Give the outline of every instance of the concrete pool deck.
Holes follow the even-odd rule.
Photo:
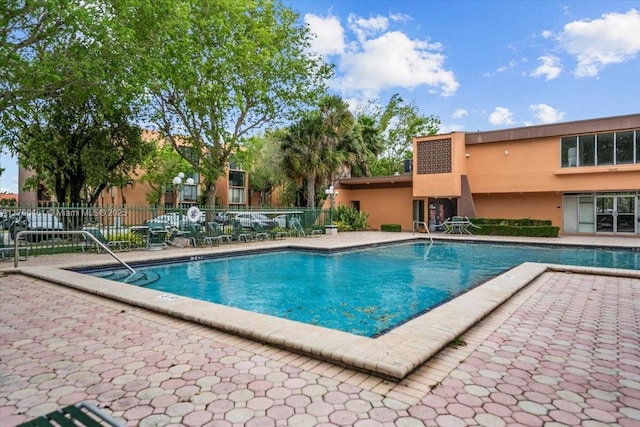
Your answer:
[[[201,307],[187,299],[177,299],[124,285],[108,290],[123,301],[142,299],[165,313],[181,311],[180,317],[225,329],[254,339],[247,340],[165,314],[159,314],[99,297],[106,292],[99,279],[80,281],[96,296],[48,283],[36,277],[56,278],[77,287],[78,276],[54,267],[109,263],[107,255],[86,254],[72,257],[31,257],[19,266],[21,274],[7,274],[2,277],[0,363],[3,372],[0,387],[0,419],[20,422],[69,403],[90,399],[130,424],[240,425],[235,417],[257,425],[354,425],[359,419],[361,425],[453,425],[460,424],[500,425],[499,418],[508,424],[565,419],[568,406],[582,409],[577,420],[598,419],[603,408],[616,409],[615,422],[631,425],[640,419],[640,360],[637,311],[640,304],[640,272],[560,268],[526,264],[479,288],[484,295],[474,294],[459,306],[428,316],[437,310],[404,325],[397,334],[368,339],[340,333],[327,339],[326,329],[283,323],[267,316],[246,317],[223,307]],[[225,246],[209,249],[173,249],[164,251],[117,253],[127,261],[155,257],[196,256],[211,252],[274,246],[298,246],[332,248],[415,238],[409,233],[342,233],[338,236]],[[593,382],[602,382],[603,371],[629,393],[619,393],[606,386],[607,399],[600,393],[567,400],[568,377],[586,369],[586,359],[593,359]],[[565,237],[557,239],[521,239],[517,241],[627,247],[640,247],[638,238]],[[486,344],[510,322],[524,322],[529,338],[517,327],[493,344]],[[108,320],[93,322],[80,314],[95,310],[97,319],[114,312],[113,334],[102,338],[99,332],[111,331]],[[598,308],[574,313],[569,324],[563,312],[573,312],[575,298]],[[203,359],[237,375],[227,376],[202,370]],[[590,329],[600,332],[600,324],[610,324],[616,333],[606,328],[606,342],[599,344]],[[539,389],[556,390],[558,404],[541,400]],[[128,322],[151,324],[149,334],[130,327]],[[537,299],[550,306],[541,315],[533,313]],[[162,406],[148,395],[168,396],[171,389],[178,400],[166,397]],[[523,394],[509,400],[499,386]],[[578,334],[585,327],[594,339],[589,350],[589,340]],[[185,340],[184,333],[195,331],[200,340]],[[113,372],[103,377],[100,365],[111,365]],[[597,294],[597,298],[582,296],[580,285],[588,284],[587,295]],[[484,362],[463,369],[466,363],[476,357]],[[180,356],[169,366],[171,354],[187,352],[190,356]],[[438,394],[446,384],[461,390]],[[554,369],[559,373],[554,382],[545,378]],[[220,393],[221,383],[238,394]],[[277,347],[258,343],[272,337]],[[443,347],[460,335],[457,347]],[[615,340],[615,364],[608,355]],[[217,349],[232,347],[233,358]],[[353,370],[349,367],[376,373],[377,377]],[[570,375],[562,376],[561,359]],[[548,309],[561,314],[547,319]],[[37,330],[45,323],[52,333]],[[268,380],[267,370],[280,373]],[[127,321],[118,324],[118,310]],[[580,350],[572,364],[574,346]],[[380,376],[403,379],[389,382]],[[522,309],[535,304],[523,317]],[[119,393],[96,392],[105,388]],[[167,338],[159,344],[156,334]],[[471,237],[475,240],[507,240]],[[603,400],[594,407],[587,402]],[[450,236],[458,241],[470,237]],[[145,336],[154,345],[146,346]],[[279,347],[292,347],[294,353]]]

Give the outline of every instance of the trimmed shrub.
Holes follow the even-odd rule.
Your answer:
[[[381,227],[381,231],[392,232],[400,232],[401,230],[401,225],[399,224],[382,224]]]
[[[533,237],[558,237],[559,231],[559,227],[553,226],[551,221],[547,220],[539,220],[527,218],[523,219],[502,219],[480,218],[472,218],[470,222],[481,228],[473,228],[473,234],[484,235],[522,236]]]

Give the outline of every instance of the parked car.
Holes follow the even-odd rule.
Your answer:
[[[158,223],[163,223],[174,227],[178,227],[183,224],[187,221],[186,215],[180,215],[180,213],[167,213],[169,214],[164,214],[157,217],[153,219],[146,221],[147,223],[151,222]]]
[[[243,228],[252,229],[253,227],[253,223],[256,222],[260,224],[264,229],[272,229],[276,227],[276,222],[272,220],[263,214],[250,213],[241,213],[236,215],[234,219],[239,221]]]
[[[27,213],[20,213],[11,215],[10,218],[9,230],[11,239],[15,239],[18,232],[26,230],[31,231],[49,231],[53,232],[58,231],[64,231],[64,227],[61,221],[53,214],[41,212],[31,212]],[[57,237],[57,234],[53,233],[49,235],[27,235],[25,240],[32,241],[38,241],[50,238]]]

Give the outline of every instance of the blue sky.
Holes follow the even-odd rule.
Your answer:
[[[441,132],[487,130],[640,113],[640,1],[480,1],[284,0],[287,5],[300,13],[300,17],[316,36],[312,48],[335,66],[335,74],[329,83],[330,90],[354,105],[369,100],[384,106],[395,92],[415,104],[421,114],[438,116],[441,121]],[[0,166],[8,169],[0,178],[0,190],[17,191],[17,169],[14,161],[2,155]]]

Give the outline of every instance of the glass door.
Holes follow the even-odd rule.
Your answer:
[[[636,204],[636,195],[603,195],[596,197],[596,232],[633,233],[635,233],[636,214],[635,210]]]
[[[615,196],[596,196],[596,232],[614,232],[614,215],[615,209],[614,210]]]
[[[635,201],[636,197],[632,195],[625,195],[623,196],[616,196],[616,209],[617,217],[615,231],[623,233],[635,233],[635,207],[636,203]]]

